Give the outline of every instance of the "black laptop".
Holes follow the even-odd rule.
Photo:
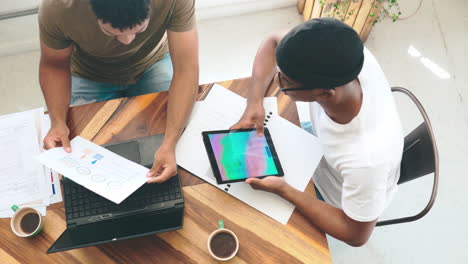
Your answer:
[[[78,248],[98,245],[115,241],[139,237],[179,229],[183,227],[183,219],[184,203],[179,176],[178,174],[162,184],[145,184],[121,203],[117,204],[104,198],[64,177],[62,181],[64,189],[64,199],[67,227],[64,232],[46,252],[51,253]],[[150,168],[153,162],[154,152],[162,143],[163,135],[154,135],[111,145],[103,146],[111,151],[130,160]]]

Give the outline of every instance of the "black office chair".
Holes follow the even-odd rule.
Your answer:
[[[415,215],[407,217],[381,221],[376,224],[376,226],[380,226],[403,223],[411,222],[419,219],[426,215],[433,206],[436,196],[438,187],[439,171],[439,161],[437,148],[431,124],[427,114],[421,103],[419,101],[409,90],[401,87],[392,87],[392,92],[399,92],[405,94],[412,100],[419,110],[424,120],[425,121],[404,138],[404,147],[402,159],[400,176],[398,184],[402,184],[407,182],[432,173],[434,174],[434,179],[431,197],[428,203],[422,211]]]

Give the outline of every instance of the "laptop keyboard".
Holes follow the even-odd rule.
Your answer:
[[[179,182],[178,176],[176,176],[161,184],[156,183],[150,184],[145,184],[136,191],[121,203],[120,204],[116,204],[73,182],[69,181],[64,184],[66,215],[67,220],[76,219],[78,218],[121,211],[136,210],[145,206],[174,200],[182,198],[181,189]]]

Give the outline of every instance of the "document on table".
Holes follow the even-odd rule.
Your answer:
[[[246,183],[240,182],[218,185],[213,174],[204,146],[201,131],[227,129],[239,120],[246,106],[246,100],[240,96],[220,86],[214,86],[204,101],[197,102],[188,124],[176,147],[177,163],[182,167],[215,186],[283,224],[287,223],[294,209],[294,205],[274,194],[261,191],[254,190]],[[292,186],[300,191],[304,191],[312,176],[323,154],[321,146],[317,138],[278,115],[276,98],[264,98],[264,107],[266,112],[265,127],[268,127],[285,174],[284,179]]]
[[[20,208],[25,206],[34,208],[40,212],[42,216],[46,216],[46,209],[48,204],[45,204],[43,200],[39,200],[22,204],[20,204],[16,205],[20,207]],[[14,214],[15,213],[11,208],[9,209],[5,209],[0,211],[0,218],[11,218]]]
[[[0,210],[8,209],[14,204],[22,204],[34,201],[41,200],[46,197],[51,195],[47,188],[43,167],[32,158],[40,153],[40,146],[39,142],[40,136],[40,126],[42,121],[43,109],[38,109],[6,115],[0,117],[0,161]]]
[[[72,153],[65,152],[63,148],[57,148],[51,149],[40,154],[37,158],[41,163],[59,173],[90,190],[118,204],[129,196],[147,181],[146,173],[150,170],[142,166],[126,159],[104,148],[78,136],[71,141]]]
[[[56,172],[44,166],[46,179],[47,179],[47,185],[50,186],[51,192],[50,200],[50,204],[52,204],[60,202],[63,200],[62,195],[59,178],[59,174]],[[45,114],[43,117],[41,131],[41,145],[44,138],[47,134],[51,127],[51,122],[50,118],[48,114]]]
[[[231,91],[219,85],[215,84],[210,91],[206,97],[204,101],[198,101],[197,103],[205,104],[209,104],[213,106],[220,107],[227,110],[235,115],[240,118],[244,111],[246,106],[246,100],[242,97]],[[277,97],[264,97],[263,102],[264,108],[267,113],[271,112],[274,114],[278,114]]]

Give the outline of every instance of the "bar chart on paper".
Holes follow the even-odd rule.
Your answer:
[[[146,182],[147,178],[145,176],[148,170],[147,168],[128,160],[106,149],[80,137],[77,137],[71,141],[72,153],[67,153],[61,148],[51,149],[38,156],[38,160],[46,166],[59,172],[68,178],[96,193],[116,203],[121,202]]]

